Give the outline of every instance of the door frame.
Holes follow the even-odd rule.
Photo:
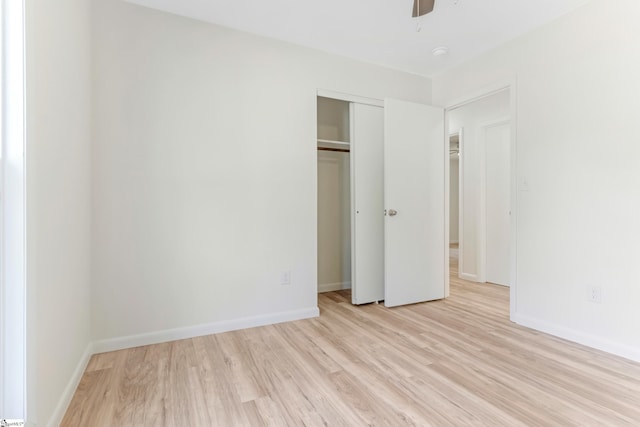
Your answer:
[[[511,197],[510,204],[511,211],[510,234],[510,319],[513,319],[517,311],[517,223],[518,216],[517,204],[517,123],[518,119],[517,110],[517,79],[513,78],[498,82],[494,84],[480,88],[448,103],[445,107],[445,130],[449,130],[449,116],[451,111],[505,90],[509,90],[510,128],[510,193]],[[449,218],[449,181],[447,177],[446,182],[446,201],[445,205],[446,213],[445,218]],[[461,161],[460,166],[462,169],[464,148],[461,138]],[[463,194],[464,187],[461,174],[460,193]],[[449,242],[449,237],[447,232],[446,241],[446,249],[448,252]],[[463,241],[460,237],[460,254],[463,250]],[[450,173],[447,161],[446,174]],[[449,146],[449,141],[447,137],[445,143]],[[461,226],[458,232],[462,233],[463,230]]]
[[[315,97],[320,97],[329,98],[344,101],[357,103],[381,107],[384,107],[384,101],[381,99],[365,97],[346,93],[323,89],[317,89]],[[316,136],[317,134],[317,127],[316,129]],[[317,125],[317,119],[316,121],[316,127]]]
[[[3,88],[1,101],[2,121],[0,172],[0,187],[2,191],[0,207],[0,418],[24,419],[27,414],[27,311],[26,264],[26,204],[25,89],[25,5],[23,1],[3,2],[0,8],[1,32],[0,39],[3,70],[0,83]],[[11,262],[7,262],[6,253],[12,253]]]
[[[462,265],[462,259],[463,255],[461,249],[463,245],[463,236],[462,229],[463,225],[461,212],[463,212],[463,205],[464,201],[462,196],[461,185],[463,178],[463,149],[464,127],[462,127],[457,130],[448,134],[449,141],[448,143],[450,148],[450,141],[452,136],[458,136],[459,143],[458,148],[458,214],[457,218],[458,226],[458,263],[459,267]],[[450,198],[451,182],[450,156],[449,155],[447,182],[446,186],[448,190],[446,195],[447,205],[447,213],[450,220],[450,212],[451,202]],[[447,245],[450,246],[450,222],[448,225],[448,237]],[[458,273],[458,278],[463,278],[461,275],[461,269],[459,268]],[[447,254],[447,261],[449,258],[450,254]],[[450,252],[450,247],[446,250]],[[448,271],[449,267],[445,270]]]
[[[480,128],[481,136],[478,140],[479,144],[478,149],[479,155],[479,159],[478,163],[480,167],[479,173],[480,177],[479,193],[478,232],[478,281],[482,283],[486,283],[487,271],[486,265],[487,253],[486,247],[487,241],[487,219],[486,210],[487,206],[486,201],[487,186],[486,151],[486,133],[489,128],[510,124],[510,117],[501,118],[481,123]]]

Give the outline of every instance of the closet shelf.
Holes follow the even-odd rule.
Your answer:
[[[347,147],[351,145],[347,142],[341,141],[332,141],[329,139],[319,139],[318,141],[318,145],[322,145],[327,144],[336,145],[344,147]]]

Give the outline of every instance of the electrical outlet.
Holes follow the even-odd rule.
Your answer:
[[[281,276],[280,283],[284,286],[291,285],[291,271],[289,270],[281,272]]]
[[[588,286],[587,289],[587,300],[593,303],[597,303],[598,304],[602,303],[602,290],[601,286]]]

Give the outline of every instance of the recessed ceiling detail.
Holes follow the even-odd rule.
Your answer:
[[[126,0],[140,5],[316,49],[426,76],[434,75],[489,50],[550,21],[584,4],[590,0],[436,0],[433,11],[415,18],[411,17],[414,0],[325,0],[321,1],[261,0]],[[440,46],[448,46],[450,54],[438,57],[424,54]],[[433,0],[420,0],[426,4]]]

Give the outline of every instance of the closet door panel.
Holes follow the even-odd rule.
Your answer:
[[[384,218],[383,214],[384,208],[383,188],[384,114],[383,108],[364,104],[352,103],[350,112],[351,126],[351,147],[352,241],[352,304],[362,304],[384,300]]]
[[[386,99],[384,110],[384,187],[386,216],[385,225],[385,306],[403,305],[445,298],[445,164],[449,153],[445,153],[444,112],[439,108],[396,100]]]

